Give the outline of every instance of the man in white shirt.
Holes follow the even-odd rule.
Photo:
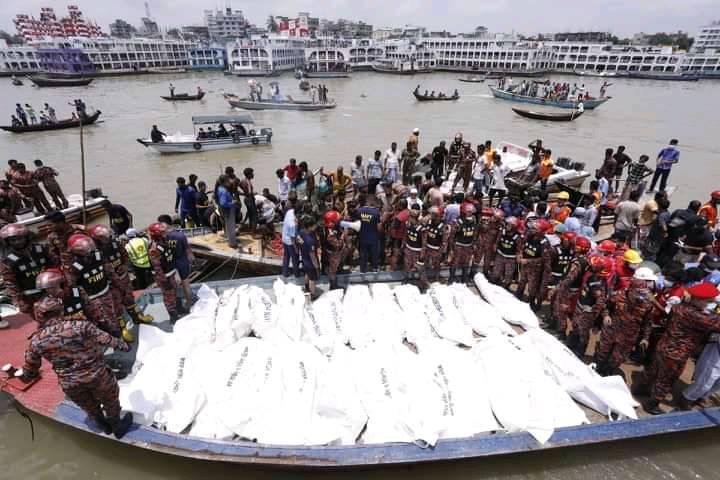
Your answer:
[[[399,166],[399,153],[397,150],[397,143],[392,141],[390,149],[385,152],[383,159],[384,174],[386,179],[388,179],[393,183],[397,182],[398,178]]]
[[[503,164],[501,155],[496,153],[493,158],[492,177],[493,179],[491,187],[489,190],[489,205],[492,206],[494,197],[498,196],[498,205],[507,194],[507,188],[505,182],[505,178],[509,172],[509,167]]]
[[[410,189],[409,196],[407,200],[408,202],[408,208],[410,208],[411,209],[413,205],[418,205],[422,211],[423,203],[423,202],[418,196],[418,190],[414,187]]]
[[[295,213],[295,208],[297,201],[297,197],[294,192],[289,198],[287,204],[288,208],[284,217],[282,229],[283,256],[282,273],[283,277],[289,277],[289,271],[290,261],[292,261],[293,267],[293,271],[295,278],[300,277],[299,262],[299,253],[296,247],[297,227],[297,223]]]
[[[606,177],[599,176],[597,179],[598,183],[598,190],[601,194],[600,206],[606,205],[609,192],[609,183]]]
[[[350,169],[350,175],[353,184],[355,188],[356,192],[363,191],[367,186],[367,180],[365,171],[365,167],[363,164],[363,160],[361,155],[357,155],[353,164]]]
[[[286,175],[283,169],[276,169],[276,175],[278,179],[278,198],[283,205],[287,200],[291,187],[291,181]]]

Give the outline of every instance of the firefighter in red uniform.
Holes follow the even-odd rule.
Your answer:
[[[17,188],[21,194],[32,201],[34,208],[38,213],[43,214],[52,210],[51,206],[37,182],[32,171],[27,170],[23,163],[18,163],[16,169],[12,172],[10,180],[13,186]]]
[[[422,260],[424,226],[419,222],[420,209],[411,208],[407,222],[405,232],[405,236],[402,247],[403,251],[404,270],[405,274],[403,283],[409,282],[411,275],[419,270],[419,264]]]
[[[674,307],[668,323],[667,330],[658,345],[654,359],[647,373],[648,382],[651,388],[651,399],[643,406],[648,413],[655,415],[664,413],[659,406],[672,391],[673,385],[682,373],[689,358],[704,342],[709,332],[720,332],[720,316],[707,310],[708,304],[720,294],[718,290],[713,284],[705,282],[686,289],[690,299]]]
[[[582,281],[589,267],[589,261],[587,255],[591,248],[591,242],[585,237],[577,237],[575,240],[575,257],[570,263],[567,273],[564,278],[560,280],[552,298],[552,312],[556,325],[556,329],[559,333],[560,339],[564,341],[566,339],[567,327],[576,309],[581,292]]]
[[[450,236],[453,240],[452,245],[452,262],[450,270],[449,284],[455,282],[455,275],[457,268],[461,268],[461,283],[465,284],[468,280],[467,275],[472,261],[473,251],[473,245],[476,235],[477,223],[475,219],[476,209],[472,204],[466,203],[461,206],[461,216],[452,227]]]
[[[88,317],[86,310],[89,304],[89,299],[86,292],[79,286],[68,287],[65,276],[59,268],[49,268],[41,272],[36,279],[36,286],[41,292],[42,298],[51,297],[63,301],[63,315],[65,319],[87,321]]]
[[[501,285],[505,288],[509,288],[514,276],[517,266],[517,260],[522,248],[522,238],[517,228],[519,220],[515,217],[509,217],[505,220],[505,224],[497,240],[496,247],[496,253],[493,270],[492,281]]]
[[[161,290],[163,297],[163,301],[168,312],[171,323],[175,323],[178,319],[177,290],[177,270],[175,264],[174,251],[169,245],[167,241],[168,225],[163,223],[159,223],[150,224],[147,231],[152,241],[149,248],[149,255],[151,264],[154,274],[155,282]]]
[[[476,273],[479,266],[481,270],[483,269],[484,261],[488,256],[489,251],[494,251],[493,247],[486,248],[486,238],[491,235],[491,226],[493,223],[493,216],[494,212],[492,208],[488,207],[484,207],[481,211],[473,246],[473,255],[470,274],[472,278]]]
[[[423,233],[423,254],[424,266],[421,275],[421,281],[425,287],[429,284],[428,276],[427,272],[430,271],[433,281],[437,280],[442,261],[446,253],[448,241],[449,232],[447,227],[442,220],[439,207],[433,206],[428,210],[430,214],[430,221],[426,226]]]
[[[603,376],[617,374],[624,376],[620,366],[627,361],[634,347],[642,326],[644,318],[654,307],[653,290],[657,277],[647,266],[636,270],[633,278],[626,288],[615,291],[610,300],[609,315],[604,316],[600,339],[595,354],[595,361],[598,373]]]
[[[567,341],[567,345],[580,359],[584,359],[591,330],[595,327],[597,319],[606,317],[607,287],[607,281],[603,274],[612,269],[612,260],[604,257],[593,257],[590,262],[590,270],[584,274],[580,292],[575,311],[572,317],[572,332]]]
[[[635,250],[629,249],[624,252],[622,256],[617,256],[616,259],[615,271],[616,275],[615,282],[613,286],[614,290],[623,290],[628,288],[638,267],[642,264],[643,260],[639,253]]]
[[[323,253],[328,256],[327,271],[331,290],[339,288],[337,282],[337,272],[347,252],[346,245],[347,239],[345,231],[338,226],[341,219],[341,214],[334,210],[330,210],[324,214],[323,218],[325,227]]]
[[[49,214],[45,217],[51,224],[51,231],[47,237],[47,242],[52,263],[61,267],[64,273],[69,274],[70,270],[70,266],[73,260],[73,256],[68,249],[67,242],[71,235],[78,233],[85,233],[84,226],[80,225],[68,224],[65,216],[61,211],[56,211]]]
[[[542,303],[542,286],[547,280],[551,273],[551,247],[546,237],[546,233],[551,227],[549,223],[543,219],[528,222],[522,250],[519,256],[520,273],[516,293],[521,300],[528,302],[533,310],[537,311]],[[527,295],[524,294],[527,286]]]
[[[93,323],[80,319],[71,319],[63,316],[63,303],[60,299],[50,296],[46,296],[36,304],[35,309],[39,325],[38,329],[30,338],[30,342],[25,354],[25,361],[21,376],[24,381],[31,381],[39,375],[42,357],[46,359],[52,366],[62,390],[68,398],[87,413],[106,434],[112,433],[117,438],[122,438],[132,424],[132,414],[128,413],[121,417],[121,410],[118,384],[112,372],[105,364],[103,356],[106,349],[112,348],[128,352],[130,346],[121,339],[114,337],[96,327]]]
[[[32,315],[34,303],[38,300],[40,293],[35,284],[36,278],[43,268],[50,266],[51,262],[47,248],[43,245],[31,242],[30,231],[22,224],[10,224],[0,228],[0,239],[7,248],[6,256],[0,260],[0,278],[2,289],[8,296],[21,313]]]
[[[96,244],[106,263],[110,265],[113,277],[111,289],[116,313],[120,316],[125,309],[134,323],[151,323],[153,318],[141,312],[135,301],[129,273],[130,263],[127,251],[113,236],[112,230],[107,225],[93,225],[86,230]]]
[[[555,288],[566,276],[575,257],[575,242],[577,235],[573,232],[565,232],[560,235],[560,243],[550,248],[550,274],[544,276],[543,284],[541,288],[541,300],[548,300],[552,303],[550,290]]]
[[[718,218],[718,204],[720,204],[720,190],[718,191],[714,191],[711,193],[711,197],[709,201],[701,207],[698,213],[698,215],[707,219],[708,225],[713,230],[717,224]]]

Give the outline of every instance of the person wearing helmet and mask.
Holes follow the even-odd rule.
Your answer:
[[[643,259],[638,251],[632,249],[628,249],[623,253],[622,257],[616,257],[615,274],[613,289],[618,291],[627,289],[629,287],[632,280]]]
[[[430,219],[423,232],[423,253],[424,267],[422,271],[421,278],[422,284],[426,286],[429,284],[428,277],[428,270],[433,281],[437,280],[442,261],[448,246],[449,229],[443,221],[439,207],[434,207],[429,208]]]
[[[70,285],[82,288],[88,294],[88,304],[86,309],[89,319],[113,336],[122,336],[127,342],[132,342],[134,338],[132,331],[133,325],[132,320],[126,323],[115,309],[111,286],[114,276],[112,267],[103,256],[92,239],[84,234],[75,234],[68,239],[68,248],[73,257],[73,261],[70,267]]]
[[[585,237],[580,236],[575,238],[574,245],[574,257],[570,262],[567,272],[559,282],[557,287],[551,300],[552,306],[552,315],[554,322],[554,328],[559,334],[561,340],[565,341],[567,333],[567,327],[576,309],[581,292],[582,281],[589,267],[589,260],[587,255],[591,248],[591,242]],[[562,235],[569,235],[567,232]]]
[[[563,232],[560,236],[560,242],[550,248],[550,260],[549,273],[543,276],[543,281],[541,289],[541,300],[550,300],[548,293],[556,287],[568,273],[571,263],[575,257],[575,243],[577,235],[571,232]]]
[[[42,298],[49,297],[55,298],[63,302],[63,314],[66,319],[87,321],[89,318],[87,311],[89,300],[87,293],[80,287],[76,286],[68,287],[66,278],[60,269],[54,267],[43,270],[36,278],[36,286],[41,293]]]
[[[659,343],[655,356],[649,368],[646,372],[651,398],[644,406],[646,412],[655,415],[665,413],[659,406],[672,391],[672,387],[685,368],[688,359],[702,344],[710,333],[720,332],[720,316],[706,309],[709,303],[720,295],[720,291],[713,285],[709,283],[702,283],[687,289],[687,301],[673,307],[673,312],[668,322],[667,329]]]
[[[716,190],[711,193],[710,200],[702,206],[698,212],[698,215],[705,218],[707,221],[708,226],[713,230],[717,224],[718,216],[718,204],[720,204],[720,190]]]
[[[473,247],[473,256],[471,266],[471,277],[475,276],[478,267],[487,275],[492,265],[495,253],[495,247],[504,215],[501,210],[495,210],[489,207],[482,208]]]
[[[408,218],[406,223],[405,234],[402,245],[403,255],[404,277],[403,283],[409,283],[411,274],[419,271],[419,264],[422,259],[423,243],[424,225],[419,221],[420,213],[420,208],[410,208]]]
[[[591,331],[595,326],[597,320],[607,315],[607,282],[603,275],[612,268],[612,259],[597,256],[591,259],[589,271],[584,275],[575,311],[572,317],[572,332],[567,340],[567,347],[582,360],[584,359]]]
[[[183,306],[178,304],[177,290],[178,286],[177,278],[179,277],[175,262],[175,255],[174,250],[168,241],[167,235],[169,231],[169,226],[164,223],[157,222],[150,225],[147,230],[151,240],[151,242],[148,253],[156,284],[161,290],[163,298],[163,302],[169,315],[170,322],[174,324],[178,319],[178,309]]]
[[[477,224],[475,219],[476,207],[469,203],[461,205],[461,217],[457,219],[451,230],[450,237],[452,240],[451,246],[452,258],[448,283],[454,283],[457,268],[461,268],[461,283],[465,284],[468,280],[467,276],[469,268],[471,264],[473,253],[473,244],[476,236]]]
[[[624,377],[623,371],[619,370],[621,365],[627,361],[634,347],[645,318],[654,309],[654,290],[657,277],[648,267],[637,268],[629,284],[622,289],[615,291],[610,300],[612,315],[606,315],[603,320],[599,343],[596,348],[594,361],[597,366],[597,372],[603,376],[618,374]]]
[[[543,291],[542,286],[551,274],[552,259],[551,246],[546,237],[546,233],[551,227],[547,220],[541,219],[528,222],[523,243],[523,247],[518,257],[518,263],[521,267],[516,292],[516,296],[522,300],[528,302],[534,311],[540,310],[543,299]],[[527,288],[527,295],[524,294]]]
[[[463,137],[462,133],[458,132],[455,136],[453,142],[450,144],[448,156],[447,172],[449,176],[459,162],[462,154],[463,146]]]
[[[522,237],[518,231],[518,219],[515,217],[507,217],[505,221],[504,225],[495,245],[496,254],[493,268],[492,281],[508,289],[513,279],[517,266],[517,260],[522,248]]]
[[[113,278],[111,286],[111,290],[116,313],[121,316],[124,309],[135,323],[151,323],[153,318],[141,312],[135,301],[129,273],[130,261],[126,251],[113,236],[112,231],[107,225],[91,225],[87,231],[96,244],[105,261],[112,269]]]
[[[49,221],[51,225],[51,230],[46,239],[48,246],[52,264],[60,266],[64,271],[69,273],[71,264],[73,260],[73,256],[70,252],[68,246],[68,239],[74,234],[78,233],[82,234],[85,230],[84,226],[67,223],[65,215],[60,211],[55,211],[46,215],[45,219]]]
[[[10,224],[0,228],[0,240],[6,248],[6,254],[0,261],[0,271],[1,287],[21,313],[33,315],[33,305],[39,298],[39,292],[36,287],[35,282],[37,276],[43,268],[50,266],[52,262],[47,248],[41,244],[32,242],[30,231],[23,224]],[[7,328],[7,322],[0,319],[0,328]]]
[[[106,435],[113,434],[117,438],[123,437],[132,423],[132,414],[128,413],[121,417],[121,408],[119,400],[119,388],[115,377],[104,361],[104,351],[109,348],[128,352],[130,348],[126,342],[103,331],[92,323],[79,318],[73,318],[63,315],[63,300],[49,295],[42,298],[35,306],[38,328],[31,336],[25,355],[25,359],[21,379],[28,383],[39,376],[42,358],[46,359],[51,365],[65,395],[88,415]],[[63,276],[58,270],[54,275],[56,281],[63,281]]]
[[[566,219],[570,217],[572,211],[568,204],[570,198],[569,193],[565,191],[562,191],[557,194],[556,203],[552,207],[550,211],[550,218],[556,222],[560,223],[564,223]]]
[[[340,229],[339,224],[342,216],[335,210],[330,210],[324,214],[323,218],[325,230],[323,242],[323,254],[328,256],[327,265],[327,272],[331,290],[339,288],[337,282],[337,272],[346,254],[346,246],[347,237],[345,231]]]

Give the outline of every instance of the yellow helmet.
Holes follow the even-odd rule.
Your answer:
[[[641,256],[638,251],[631,249],[629,249],[624,253],[623,258],[624,261],[631,264],[639,264],[643,262],[643,260]]]
[[[562,191],[558,193],[556,198],[559,200],[569,200],[570,198],[570,197],[569,193],[565,191]]]

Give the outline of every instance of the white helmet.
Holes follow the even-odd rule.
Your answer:
[[[650,268],[646,267],[640,267],[634,272],[633,278],[640,280],[649,281],[657,281],[657,276]]]

